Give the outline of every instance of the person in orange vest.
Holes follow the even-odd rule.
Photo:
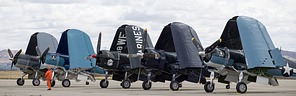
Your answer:
[[[46,90],[51,90],[51,83],[52,75],[52,71],[48,65],[48,69],[45,74],[45,75],[47,82],[48,89]]]

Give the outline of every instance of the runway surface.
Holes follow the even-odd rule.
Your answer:
[[[225,89],[225,84],[216,83],[216,88],[213,93],[206,93],[203,88],[204,85],[187,82],[182,83],[183,87],[178,91],[171,91],[169,88],[169,82],[163,83],[153,83],[151,90],[143,90],[141,86],[142,86],[142,81],[140,81],[133,83],[130,89],[121,89],[120,82],[116,81],[109,80],[109,87],[104,89],[100,88],[98,79],[96,82],[90,82],[90,85],[85,85],[85,82],[79,82],[71,81],[71,86],[67,88],[62,87],[61,82],[57,81],[55,86],[49,92],[47,89],[46,82],[42,81],[41,82],[40,86],[32,86],[32,80],[26,80],[24,86],[16,86],[16,80],[12,80],[0,79],[0,95],[3,96],[131,96],[135,95],[140,96],[223,96],[234,95],[257,96],[296,96],[296,80],[279,80],[280,86],[275,86],[277,87],[263,85],[252,83],[248,84],[248,89],[247,93],[243,94],[236,93],[235,86],[237,85],[233,82],[230,89]]]

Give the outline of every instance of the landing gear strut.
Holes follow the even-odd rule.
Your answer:
[[[204,86],[204,90],[209,93],[213,92],[215,88],[215,84],[213,83],[214,77],[214,71],[209,71],[211,72],[210,77],[210,81],[206,82]]]
[[[239,77],[239,81],[236,86],[236,89],[238,93],[245,93],[247,90],[247,86],[243,81],[242,83],[243,76],[243,72],[240,72]]]
[[[176,77],[176,74],[173,74],[173,77],[171,78],[173,78],[170,84],[170,88],[172,91],[176,91],[179,90],[180,87],[182,87],[182,84],[181,84],[177,81],[175,79],[180,76],[178,74]]]
[[[25,82],[26,81],[22,78],[28,73],[23,73],[20,79],[19,77],[16,82],[18,86],[23,86]]]
[[[152,85],[151,80],[150,82],[151,75],[151,71],[148,72],[147,80],[145,80],[142,84],[142,88],[145,90],[150,90]]]
[[[128,89],[129,89],[131,85],[131,82],[128,78],[128,72],[125,72],[125,77],[121,84],[119,84],[123,87],[121,88]]]
[[[33,86],[39,86],[40,84],[40,80],[36,77],[38,76],[38,72],[35,72],[35,77],[32,82]]]
[[[108,78],[111,74],[108,73],[108,71],[105,71],[105,79],[102,79],[100,82],[100,87],[103,88],[107,88],[109,84],[108,79]]]

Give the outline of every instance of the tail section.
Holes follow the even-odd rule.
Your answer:
[[[132,54],[143,53],[143,47],[152,47],[152,43],[150,38],[148,34],[146,35],[148,36],[144,36],[144,29],[140,27],[133,25],[121,25],[123,26],[119,27],[115,35],[113,42],[111,46],[110,51],[116,51],[121,53]],[[129,58],[129,61],[120,62],[127,64],[130,64],[131,69],[132,68],[136,68],[141,66],[140,64],[141,62],[140,57],[132,57],[134,58]],[[146,37],[145,43],[143,43],[143,37]],[[146,46],[143,46],[143,44],[146,44]]]
[[[52,52],[56,52],[58,45],[58,43],[55,37],[47,33],[41,32],[37,32],[32,35],[31,35],[25,54],[34,56],[38,56],[38,53],[36,51],[36,46],[38,46],[41,52],[44,52],[49,46],[50,50],[48,51]]]

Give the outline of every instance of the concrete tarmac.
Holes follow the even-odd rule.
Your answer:
[[[32,80],[26,80],[25,85],[21,86],[16,86],[16,80],[0,79],[0,95],[3,96],[131,96],[135,95],[140,96],[223,96],[234,95],[257,96],[296,96],[296,80],[279,80],[280,86],[273,87],[273,86],[262,85],[253,83],[248,84],[248,89],[247,93],[243,94],[236,93],[236,88],[235,90],[236,83],[232,83],[231,88],[229,89],[225,89],[225,84],[218,83],[215,81],[216,88],[213,93],[206,93],[203,88],[203,85],[194,83],[186,82],[182,83],[183,87],[178,91],[171,91],[169,87],[169,82],[163,83],[157,82],[159,83],[153,83],[151,90],[143,90],[141,86],[142,86],[142,81],[140,81],[133,83],[130,89],[122,89],[118,81],[109,80],[109,84],[108,88],[102,89],[99,85],[99,79],[95,82],[90,82],[90,85],[85,85],[85,82],[79,82],[71,81],[71,86],[67,88],[62,87],[61,82],[57,81],[55,86],[49,92],[47,89],[46,82],[42,80],[40,86],[32,86]]]

